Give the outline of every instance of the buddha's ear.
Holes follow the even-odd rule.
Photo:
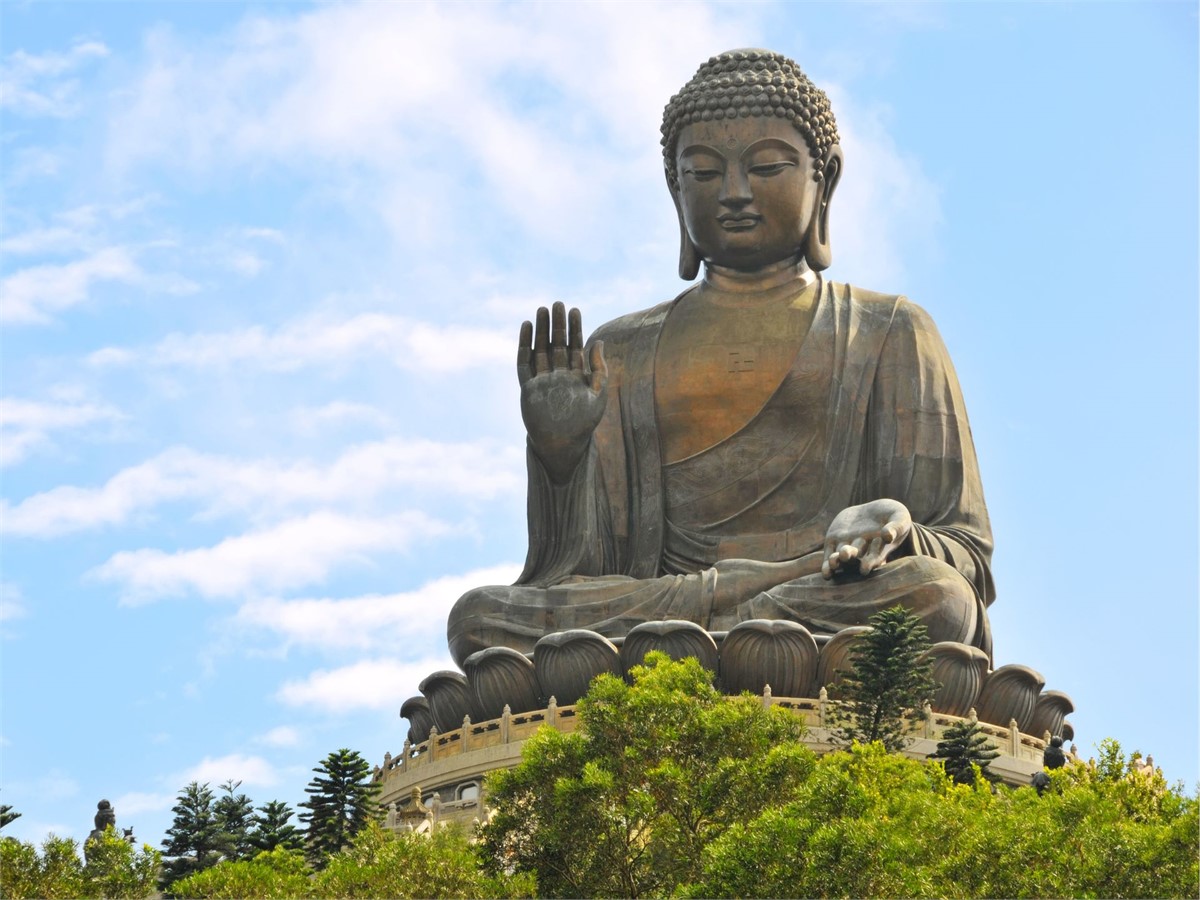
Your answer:
[[[681,202],[678,189],[671,182],[670,173],[666,172],[669,190],[676,209],[680,233],[680,251],[678,269],[679,275],[683,280],[690,281],[695,279],[699,271],[701,258],[687,231],[683,216]]]
[[[843,156],[839,145],[835,144],[829,149],[820,163],[816,208],[805,239],[804,254],[809,266],[814,270],[819,271],[828,268],[832,261],[832,254],[829,230],[829,211],[831,198],[841,177],[843,162]]]

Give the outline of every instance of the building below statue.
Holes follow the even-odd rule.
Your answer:
[[[728,694],[752,693],[763,697],[763,703],[792,709],[807,725],[806,745],[820,753],[835,749],[827,717],[837,698],[841,674],[848,670],[854,642],[867,628],[849,628],[820,643],[800,624],[783,620],[750,620],[726,632],[708,632],[691,622],[679,620],[638,625],[623,639],[612,640],[583,629],[550,634],[538,641],[530,657],[503,646],[479,651],[465,660],[465,674],[448,670],[431,674],[421,684],[422,695],[404,702],[401,713],[411,725],[401,754],[387,754],[376,774],[393,829],[423,831],[441,822],[481,820],[486,816],[482,787],[485,774],[519,764],[523,743],[544,725],[568,732],[576,730],[575,706],[597,674],[625,675],[655,649],[675,658],[694,657],[716,674],[718,685]],[[952,642],[932,645],[928,653],[941,686],[903,754],[922,760],[934,751],[944,729],[965,718],[976,719],[1002,752],[990,769],[1012,787],[1028,785],[1053,737],[1074,738],[1073,727],[1064,719],[1075,707],[1064,693],[1043,690],[1043,678],[1028,666],[1010,665],[989,671],[982,651]]]

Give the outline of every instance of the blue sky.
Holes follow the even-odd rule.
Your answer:
[[[833,211],[834,279],[909,295],[936,319],[964,385],[995,534],[996,663],[1024,662],[1075,698],[1077,743],[1086,755],[1107,735],[1153,756],[1169,778],[1197,787],[1197,6],[1193,3],[960,4],[400,4],[7,3],[1,8],[0,527],[2,531],[0,799],[24,814],[5,834],[85,836],[100,797],[144,840],[161,841],[175,793],[187,782],[239,779],[254,801],[300,801],[313,764],[344,745],[378,762],[405,739],[398,709],[424,675],[446,665],[445,613],[466,588],[513,580],[525,553],[523,440],[513,362],[518,322],[552,299],[581,307],[585,329],[678,293],[676,223],[661,175],[657,130],[663,104],[711,53],[763,45],[793,56],[832,97],[847,161]]]

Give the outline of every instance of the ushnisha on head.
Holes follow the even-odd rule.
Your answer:
[[[694,76],[666,105],[661,128],[665,175],[680,216],[681,236],[680,276],[689,279],[696,276],[701,258],[690,238],[680,194],[689,190],[680,172],[681,137],[722,122],[743,132],[763,126],[762,119],[778,121],[770,130],[778,133],[781,126],[801,139],[797,142],[808,150],[806,164],[817,187],[811,221],[795,223],[801,232],[800,252],[814,270],[826,268],[832,260],[828,244],[828,204],[841,172],[842,159],[836,123],[827,96],[808,79],[795,62],[778,53],[757,49],[742,49],[723,52],[701,65]]]

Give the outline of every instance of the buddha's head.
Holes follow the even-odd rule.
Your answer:
[[[789,260],[804,259],[815,270],[827,268],[831,261],[829,234],[829,202],[840,176],[843,162],[835,122],[826,95],[812,84],[792,60],[767,50],[732,50],[711,58],[666,106],[661,130],[666,178],[679,215],[681,234],[680,277],[690,280],[697,275],[700,261],[751,272]]]
[[[115,826],[116,823],[115,812],[108,800],[100,800],[97,805],[97,812],[94,817],[94,825],[97,830],[102,830],[108,826]]]

